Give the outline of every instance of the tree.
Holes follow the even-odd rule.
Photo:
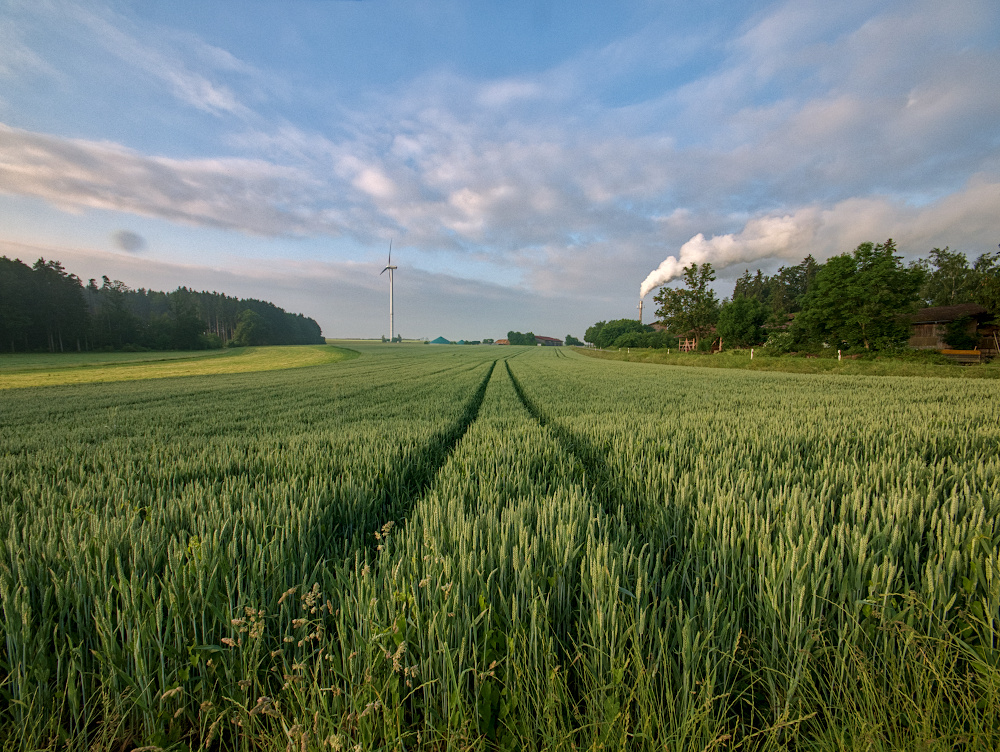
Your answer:
[[[748,347],[762,343],[767,338],[763,326],[770,316],[770,311],[766,304],[758,299],[747,297],[742,297],[731,301],[725,301],[720,309],[717,325],[717,332],[725,343],[739,347]]]
[[[47,261],[41,258],[32,266],[35,283],[35,301],[36,315],[34,320],[39,329],[44,332],[44,339],[50,352],[64,351],[67,345],[75,340],[76,349],[82,349],[82,341],[87,329],[88,310],[81,281],[75,274],[68,273],[59,261]]]
[[[567,334],[565,338],[564,342],[566,346],[581,346],[584,344],[580,340],[573,336],[574,335]]]
[[[0,255],[0,335],[4,349],[8,344],[12,353],[19,345],[28,350],[28,339],[32,324],[31,290],[33,285],[32,269],[17,259],[12,260]]]
[[[753,277],[748,270],[736,281],[732,297],[733,301],[743,298],[750,298],[763,303],[768,307],[770,320],[775,323],[784,323],[787,319],[787,314],[798,312],[801,308],[802,302],[821,266],[810,254],[798,265],[791,267],[781,267],[774,276],[766,276],[758,269]]]
[[[905,268],[896,254],[895,243],[890,239],[883,244],[861,243],[853,253],[830,258],[816,275],[814,284],[803,301],[803,309],[793,323],[793,333],[799,341],[848,348],[863,347],[868,350],[890,350],[903,346],[909,335],[909,324],[905,315],[916,309],[920,287],[924,280],[924,271],[916,267]]]
[[[925,279],[920,291],[920,297],[928,306],[946,306],[972,302],[977,285],[977,271],[969,266],[966,255],[959,252],[952,252],[947,246],[943,249],[935,248],[930,251],[930,265],[925,259],[916,263],[925,273]],[[930,269],[931,263],[934,268]]]
[[[528,345],[533,346],[537,344],[535,336],[532,332],[523,333],[514,331],[510,331],[508,334],[508,340],[510,345]]]
[[[979,340],[975,333],[976,328],[976,324],[974,320],[971,316],[962,316],[945,325],[945,333],[944,340],[949,347],[960,350],[971,350],[976,348]]]
[[[589,343],[597,346],[601,331],[606,324],[606,321],[600,321],[587,328],[584,335],[584,340]]]
[[[180,350],[187,350],[204,349],[204,344],[202,337],[207,328],[207,323],[201,319],[194,302],[190,297],[179,290],[170,296],[172,319],[171,324],[171,349]],[[252,344],[264,344],[256,342]]]
[[[599,322],[600,326],[597,334],[592,335],[596,338],[590,341],[600,348],[618,347],[617,341],[625,334],[636,333],[643,333],[652,331],[652,327],[642,324],[635,319],[619,319],[606,322]],[[591,336],[593,327],[587,330],[587,337]]]
[[[247,309],[240,313],[238,317],[238,322],[235,335],[232,341],[235,346],[265,345],[267,334],[266,323],[262,317],[253,310]]]
[[[701,265],[693,264],[684,268],[682,277],[686,288],[661,288],[654,299],[660,306],[655,313],[674,336],[692,337],[697,341],[710,334],[718,316],[719,304],[714,292],[708,285],[715,280],[714,270],[710,262]]]
[[[973,300],[986,308],[993,317],[1000,318],[1000,252],[995,252],[991,254],[983,254],[978,257],[974,266],[976,277],[973,293]]]

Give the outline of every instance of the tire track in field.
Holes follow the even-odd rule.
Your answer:
[[[345,535],[349,545],[374,546],[374,534],[387,522],[405,522],[416,503],[427,491],[438,473],[448,460],[455,448],[478,417],[489,384],[498,360],[494,360],[490,365],[486,374],[464,408],[458,420],[431,438],[414,458],[395,476],[383,483],[383,500],[373,519],[361,528]]]
[[[557,421],[551,419],[525,392],[522,385],[505,360],[505,367],[520,401],[525,408],[542,427],[548,429],[565,451],[579,459],[584,467],[586,484],[595,499],[608,516],[618,515],[628,497],[608,463],[605,454],[589,439],[568,429]],[[639,523],[637,510],[630,505],[624,507],[626,521],[638,530],[642,529]]]

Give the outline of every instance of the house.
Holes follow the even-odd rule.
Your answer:
[[[563,346],[563,340],[555,338],[538,335],[535,335],[535,339],[537,344],[541,346]]]
[[[504,338],[503,339],[499,339],[495,340],[494,344],[497,345],[508,345],[510,344],[508,339]]]
[[[909,346],[918,349],[931,349],[944,350],[949,348],[949,344],[945,341],[949,324],[964,318],[968,318],[968,333],[978,338],[977,348],[985,355],[996,355],[998,350],[998,326],[986,323],[993,318],[983,306],[973,303],[967,303],[951,306],[940,306],[921,309],[910,316],[911,329]]]

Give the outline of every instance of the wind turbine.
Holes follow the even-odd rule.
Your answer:
[[[391,253],[392,239],[390,239],[389,253],[387,266],[381,271],[379,277],[386,271],[389,271],[390,292],[389,299],[390,340],[391,343],[394,339],[394,325],[393,302],[393,272],[398,267],[391,265]]]

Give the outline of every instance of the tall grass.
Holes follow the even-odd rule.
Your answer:
[[[998,624],[1000,613],[998,409],[966,382],[851,378],[643,368],[531,348],[429,348],[367,349],[364,357],[332,367],[176,381],[21,390],[3,395],[0,473],[2,640],[0,732],[14,748],[405,749],[995,749],[1000,738]]]

